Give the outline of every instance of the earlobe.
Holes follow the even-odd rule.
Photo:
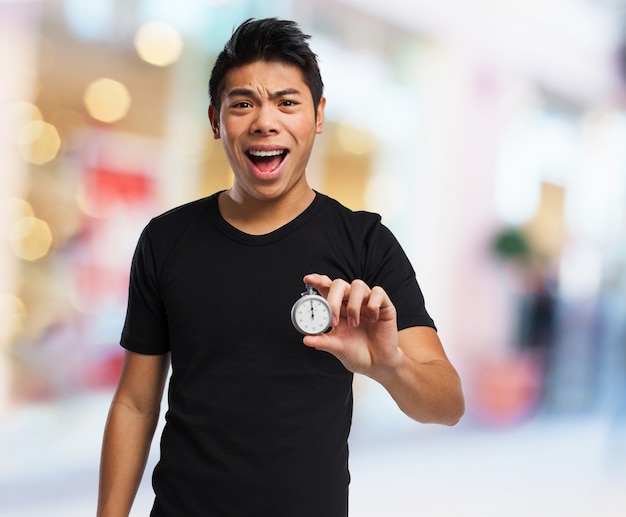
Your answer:
[[[324,113],[326,102],[326,98],[322,97],[318,106],[316,114],[316,134],[321,134],[323,131]]]
[[[210,105],[208,111],[208,115],[213,133],[213,137],[215,140],[220,139],[219,119],[217,111],[213,105]]]

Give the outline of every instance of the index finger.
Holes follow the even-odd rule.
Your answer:
[[[311,284],[319,292],[326,297],[326,295],[333,281],[327,275],[323,275],[316,273],[311,273],[304,276],[303,281],[306,284]]]

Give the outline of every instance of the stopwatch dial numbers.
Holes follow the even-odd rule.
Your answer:
[[[327,306],[323,301],[315,299],[311,299],[302,302],[297,308],[295,312],[295,322],[301,331],[311,334],[316,334],[324,332],[328,328],[330,321],[330,313]]]

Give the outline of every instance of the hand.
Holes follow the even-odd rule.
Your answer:
[[[304,337],[303,341],[305,345],[328,352],[336,356],[349,371],[367,375],[376,379],[382,377],[397,366],[402,359],[403,354],[398,345],[398,334],[395,308],[386,292],[379,286],[371,287],[361,280],[355,280],[349,283],[341,279],[331,280],[327,275],[309,274],[304,277],[304,282],[311,284],[326,298],[332,309],[332,330],[324,334]]]

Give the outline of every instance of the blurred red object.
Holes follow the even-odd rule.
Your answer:
[[[143,171],[139,170],[135,171],[117,170],[101,167],[89,170],[85,180],[85,191],[90,205],[96,213],[106,213],[121,205],[131,206],[147,202],[153,197],[154,185],[153,178]]]
[[[474,411],[480,420],[489,424],[502,425],[514,424],[523,420],[530,416],[536,408],[542,392],[543,376],[541,362],[534,354],[517,354],[487,362],[477,367],[473,380]]]
[[[115,349],[104,353],[96,357],[93,361],[88,364],[79,376],[79,384],[84,388],[91,389],[112,388],[117,385],[121,372],[123,364],[124,354],[122,349]]]

